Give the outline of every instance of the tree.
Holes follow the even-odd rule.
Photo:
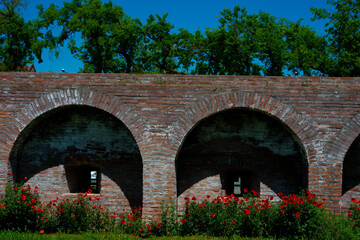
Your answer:
[[[196,61],[195,74],[218,74],[241,75],[266,75],[281,76],[290,71],[297,71],[301,74],[310,76],[325,74],[328,68],[326,62],[328,58],[327,49],[327,43],[324,37],[318,35],[315,31],[308,27],[301,24],[301,20],[295,23],[285,19],[280,19],[261,11],[256,14],[249,14],[245,8],[235,6],[233,10],[227,9],[222,10],[219,20],[220,24],[219,28],[211,29],[206,29],[204,34],[197,30],[194,37],[193,46]]]
[[[313,8],[311,9],[314,15],[313,20],[317,20],[321,19],[327,21],[325,26],[327,34],[327,39],[330,45],[329,50],[330,57],[329,64],[329,76],[360,76],[360,0],[327,0],[327,3],[333,6],[334,10],[332,11],[324,9]]]
[[[133,19],[126,15],[121,7],[113,4],[111,1],[104,3],[99,0],[74,0],[70,2],[64,2],[62,9],[52,4],[48,9],[44,10],[42,6],[38,6],[39,12],[39,24],[46,28],[47,44],[52,50],[58,46],[63,46],[66,40],[71,53],[77,58],[84,62],[84,68],[80,71],[87,72],[103,73],[114,72],[130,72],[134,71],[137,53],[140,44],[141,36],[140,30],[142,25],[138,19]],[[51,25],[57,25],[61,30],[59,35],[55,37],[51,29]],[[76,37],[79,34],[82,40],[80,46]]]
[[[182,29],[179,29],[178,33],[171,32],[175,27],[166,20],[167,14],[161,16],[157,14],[148,16],[147,23],[143,26],[144,40],[141,50],[141,65],[143,72],[156,73],[171,73],[169,74],[184,73],[180,70],[188,70],[192,63],[193,54],[190,48],[190,40],[192,35],[186,30]]]
[[[0,0],[0,71],[22,71],[25,65],[34,61],[35,57],[42,63],[41,54],[44,45],[39,39],[42,35],[38,30],[36,25],[32,22],[26,22],[20,14],[20,10],[25,4],[20,0]]]
[[[288,56],[286,61],[288,71],[296,72],[301,75],[310,76],[327,74],[329,66],[328,64],[329,58],[328,48],[328,44],[325,38],[319,35],[313,30],[309,26],[305,26],[301,25],[301,19],[297,22],[288,22],[285,31],[285,36],[287,45]]]

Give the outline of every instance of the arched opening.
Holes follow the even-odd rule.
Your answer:
[[[139,148],[129,129],[118,119],[112,115],[102,110],[93,107],[76,105],[71,105],[49,111],[32,121],[22,132],[13,146],[10,158],[10,162],[15,181],[23,183],[28,181],[39,186],[44,198],[48,200],[67,194],[86,191],[90,188],[93,192],[101,195],[103,203],[116,211],[125,208],[141,206],[143,193],[142,184],[142,161]]]
[[[351,198],[355,198],[360,199],[360,135],[353,142],[345,156],[343,164],[343,168],[342,191],[342,200],[345,205],[350,202]]]
[[[242,195],[245,188],[259,192],[262,197],[274,196],[279,192],[286,194],[298,193],[303,189],[307,188],[308,178],[308,165],[304,149],[300,141],[292,131],[278,119],[263,112],[246,108],[237,108],[216,113],[199,122],[188,134],[185,138],[176,160],[177,188],[177,196],[181,200],[186,196],[203,196],[208,194],[214,196],[229,194]]]

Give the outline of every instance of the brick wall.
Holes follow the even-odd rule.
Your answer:
[[[224,187],[222,181],[225,169],[251,170],[258,175],[257,185],[263,195],[273,194],[277,191],[292,192],[301,187],[307,187],[326,199],[329,207],[338,211],[340,204],[347,204],[350,198],[358,195],[360,171],[356,170],[360,160],[357,156],[360,128],[360,89],[359,78],[279,77],[151,75],[95,74],[13,73],[0,73],[0,185],[2,189],[6,183],[16,180],[21,181],[26,174],[29,181],[41,185],[42,191],[48,194],[45,198],[68,195],[69,184],[66,173],[66,161],[94,162],[101,167],[101,195],[104,202],[114,209],[142,203],[145,215],[150,216],[159,211],[159,203],[164,199],[180,197],[187,193],[202,195],[207,193],[218,194]],[[8,176],[9,171],[16,173],[14,179]],[[201,169],[198,175],[192,169]],[[241,124],[233,119],[242,119]],[[201,142],[205,138],[209,142]],[[228,121],[225,126],[220,125]]]
[[[277,193],[293,194],[307,188],[307,174],[308,164],[301,145],[297,141],[296,136],[292,136],[291,132],[277,120],[263,113],[247,109],[235,109],[215,114],[200,122],[187,136],[179,153],[176,164],[177,170],[177,193],[179,200],[183,200],[185,196],[193,196],[202,197],[209,195],[234,194],[228,186],[232,180],[230,175],[241,176],[242,188],[252,189],[260,192],[262,197],[276,197]],[[202,192],[204,196],[197,196]]]

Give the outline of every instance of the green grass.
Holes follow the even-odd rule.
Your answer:
[[[0,239],[13,240],[25,240],[23,239],[30,240],[119,240],[128,240],[126,239],[132,240],[139,239],[139,237],[128,235],[112,233],[95,233],[73,234],[69,234],[59,233],[53,234],[27,233],[8,231],[0,231]],[[252,239],[265,240],[271,240],[271,238],[249,238],[239,237],[235,236],[230,238],[215,237],[199,236],[183,237],[176,236],[172,237],[150,237],[149,239],[175,240],[209,240],[225,239],[244,240]]]

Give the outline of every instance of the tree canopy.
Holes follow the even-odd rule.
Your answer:
[[[326,19],[326,36],[321,36],[308,26],[303,25],[301,20],[294,22],[273,16],[262,11],[251,15],[245,8],[237,6],[232,9],[223,9],[220,14],[218,27],[190,32],[184,29],[176,29],[167,19],[167,15],[150,14],[145,23],[124,13],[123,8],[109,1],[93,0],[75,0],[64,2],[62,7],[52,4],[46,9],[38,5],[38,18],[27,23],[21,16],[20,10],[23,4],[21,0],[0,0],[0,59],[5,71],[12,71],[36,59],[40,61],[43,48],[47,48],[57,55],[59,46],[67,46],[75,58],[84,62],[80,72],[112,73],[151,73],[184,74],[241,75],[260,75],[349,76],[360,76],[360,0],[328,0],[328,4],[336,9],[332,12],[324,9],[311,8],[314,14],[313,20]]]
[[[322,19],[327,21],[326,25],[327,39],[330,57],[327,60],[329,64],[329,68],[327,70],[327,74],[331,76],[360,76],[360,0],[327,0],[328,4],[332,5],[335,9],[334,11],[330,11],[323,9],[311,8],[314,15],[313,20]]]
[[[39,39],[42,35],[35,24],[32,21],[26,22],[20,14],[20,10],[25,4],[20,0],[0,0],[0,71],[22,71],[23,67],[28,63],[31,63],[36,57],[40,62],[42,61],[41,56],[43,45],[41,40]]]

